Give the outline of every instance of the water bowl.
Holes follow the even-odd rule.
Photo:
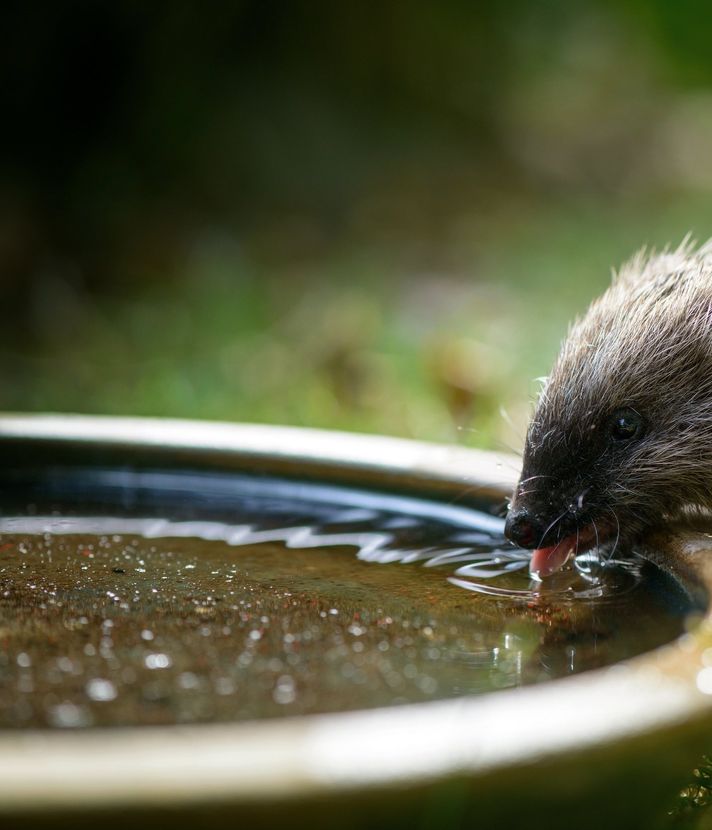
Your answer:
[[[517,471],[514,460],[471,450],[392,439],[274,427],[73,416],[6,416],[0,419],[0,816],[6,826],[148,826],[223,827],[230,821],[271,828],[282,822],[311,827],[542,826],[646,826],[661,817],[712,738],[712,627],[708,621],[711,538],[703,528],[670,531],[629,552],[582,554],[571,568],[542,583],[529,579],[528,554],[505,543],[501,513]]]

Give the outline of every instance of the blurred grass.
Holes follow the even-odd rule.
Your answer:
[[[6,317],[0,331],[0,407],[289,423],[503,447],[519,445],[539,376],[546,374],[569,321],[607,284],[610,270],[642,245],[676,242],[690,229],[702,239],[712,234],[712,63],[700,0],[603,2],[386,4],[220,2],[212,12],[192,2],[160,9],[125,1],[106,6],[73,0],[36,13],[18,4],[6,19],[0,99],[7,128],[0,133],[0,299]]]
[[[300,259],[275,256],[258,236],[239,240],[220,230],[203,233],[170,280],[137,275],[108,294],[86,294],[55,274],[39,283],[35,299],[38,337],[27,343],[17,336],[0,364],[0,404],[4,409],[97,412],[284,423],[399,435],[500,448],[519,444],[539,376],[546,374],[570,319],[607,285],[611,269],[644,244],[676,243],[690,229],[700,240],[712,235],[712,194],[679,193],[631,200],[549,199],[541,206],[531,198],[493,195],[489,211],[452,215],[432,247],[344,240]]]

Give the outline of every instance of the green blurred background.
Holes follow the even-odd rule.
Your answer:
[[[611,268],[641,246],[678,242],[688,230],[701,240],[712,235],[712,60],[708,3],[661,0],[368,2],[245,0],[207,3],[67,2],[4,4],[0,17],[0,302],[0,408],[197,417],[342,428],[498,447],[518,446],[539,376],[546,374],[568,323],[608,281]]]

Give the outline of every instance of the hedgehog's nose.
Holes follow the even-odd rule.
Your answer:
[[[544,526],[538,518],[525,508],[518,508],[509,511],[505,522],[504,533],[506,538],[521,547],[526,548],[535,548],[544,534]]]

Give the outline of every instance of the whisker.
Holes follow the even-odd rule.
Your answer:
[[[618,546],[620,538],[620,525],[619,520],[615,511],[610,505],[608,508],[613,515],[616,522],[617,528],[617,533],[615,541],[612,549],[607,558],[608,561],[612,560]]]
[[[575,550],[575,554],[578,554],[579,541],[580,533],[579,522],[577,518],[576,521],[576,537]]]
[[[545,530],[540,539],[539,545],[540,547],[543,541],[546,536],[554,527],[566,514],[569,510],[564,510],[557,518],[553,520],[549,526]]]
[[[519,483],[521,485],[525,484],[535,479],[544,478],[552,478],[552,475],[538,474],[537,475],[533,475],[521,480]]]

